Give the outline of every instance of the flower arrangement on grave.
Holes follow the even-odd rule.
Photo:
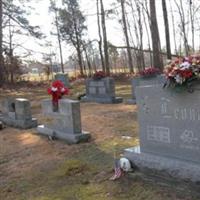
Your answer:
[[[106,74],[102,71],[96,71],[93,76],[93,78],[92,76],[93,80],[101,80],[101,79],[106,77]]]
[[[191,85],[199,79],[200,71],[200,57],[198,56],[189,56],[191,57],[186,57],[182,59],[180,58],[170,63],[166,66],[165,65],[164,73],[166,78],[166,82],[164,85],[164,87],[176,88],[181,88],[186,89],[190,92],[192,92],[193,91]]]
[[[63,83],[59,80],[57,80],[53,82],[50,88],[48,88],[48,94],[52,96],[52,103],[55,110],[58,108],[58,103],[59,99],[61,99],[63,95],[68,95],[69,93],[69,89],[65,87]]]
[[[149,78],[154,77],[159,74],[160,74],[160,70],[158,68],[152,67],[148,67],[143,70],[139,71],[139,76],[143,78]]]

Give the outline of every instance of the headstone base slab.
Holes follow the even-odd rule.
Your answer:
[[[130,162],[134,165],[142,172],[149,175],[155,176],[159,174],[160,176],[167,177],[171,177],[172,179],[176,178],[184,181],[188,181],[199,184],[200,180],[200,165],[196,163],[167,157],[163,157],[149,153],[140,152],[140,148],[139,146],[127,149],[124,150],[124,157],[125,157],[130,160]]]
[[[136,99],[128,99],[126,102],[127,105],[135,105],[136,103]]]
[[[91,97],[86,96],[82,98],[81,101],[84,102],[92,102],[103,103],[114,104],[121,103],[123,102],[123,98],[121,97],[120,97],[109,98]]]
[[[27,129],[37,127],[37,119],[35,118],[30,119],[32,120],[17,120],[9,117],[5,115],[0,115],[0,121],[1,121],[7,125],[10,126],[17,128]]]
[[[50,128],[43,125],[39,125],[37,128],[38,133],[43,135],[50,136],[54,136],[54,137],[65,141],[69,144],[76,144],[82,142],[87,142],[91,137],[90,133],[88,132],[84,132],[83,130],[83,132],[78,134],[74,134],[63,132],[53,129]]]

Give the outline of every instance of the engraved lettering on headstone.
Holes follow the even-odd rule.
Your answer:
[[[180,137],[183,142],[186,143],[190,143],[190,144],[196,141],[198,141],[198,138],[196,137],[195,136],[193,132],[194,131],[189,130],[185,130],[181,135]]]
[[[94,87],[89,87],[89,93],[92,94],[96,94],[96,88]]]
[[[179,119],[179,112],[180,112],[178,108],[174,110],[174,115],[175,119]]]
[[[200,111],[198,109],[197,114],[197,120],[200,121]]]
[[[102,81],[91,81],[89,84],[89,86],[94,87],[100,87],[104,86],[104,82]]]
[[[162,101],[161,104],[161,114],[163,117],[164,118],[171,118],[171,115],[169,113],[169,106],[168,105],[170,101],[169,99],[162,97],[161,100]]]
[[[177,108],[175,109],[174,110],[174,115],[175,119],[180,120],[189,120],[193,121],[197,120],[200,121],[200,111],[198,110],[196,110],[192,108]]]
[[[149,113],[150,109],[147,104],[149,103],[147,103],[148,101],[148,96],[145,96],[145,97],[141,99],[141,103],[143,111],[147,114]]]
[[[190,119],[190,120],[195,121],[196,117],[195,113],[195,109],[190,109],[189,113]]]
[[[185,108],[181,110],[181,119],[183,120],[187,120],[187,112],[186,108]]]
[[[95,81],[91,81],[90,83],[89,81],[89,86],[92,87],[96,87],[96,82]]]
[[[105,87],[99,87],[98,90],[99,94],[106,94],[106,90]]]
[[[170,144],[171,143],[170,140],[170,129],[166,127],[154,126],[147,126],[147,139],[153,141],[166,143]]]

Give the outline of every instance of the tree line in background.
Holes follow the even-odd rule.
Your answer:
[[[80,8],[79,0],[62,0],[59,7],[57,0],[50,0],[50,5],[49,12],[53,14],[54,18],[55,32],[51,34],[55,35],[58,41],[60,60],[62,72],[64,72],[63,49],[63,45],[70,45],[74,47],[76,53],[69,57],[70,64],[78,66],[81,76],[86,74],[90,76],[95,71],[100,69],[109,75],[113,71],[117,72],[117,66],[120,66],[131,73],[144,68],[149,65],[162,69],[163,67],[163,54],[168,59],[172,59],[172,53],[179,56],[193,54],[199,50],[195,44],[195,39],[200,36],[199,28],[200,30],[199,15],[200,3],[196,0],[161,0],[161,4],[163,16],[162,19],[165,29],[165,49],[161,49],[158,21],[156,12],[157,0],[114,0],[111,9],[105,9],[105,0],[96,0],[96,14],[98,34],[98,39],[90,40],[87,31],[86,18],[91,16],[84,16],[84,12]],[[25,48],[18,38],[22,35],[25,37],[33,37],[39,39],[44,39],[45,35],[41,33],[39,26],[31,26],[28,20],[28,14],[32,12],[31,5],[32,0],[0,0],[0,85],[7,81],[14,82],[14,76],[18,73],[21,62],[21,58],[29,55],[31,51],[27,49],[27,55],[21,55],[17,56],[13,53],[19,48]],[[124,40],[124,46],[117,46],[109,42],[107,34],[109,29],[105,23],[110,19],[118,21],[121,26]],[[52,63],[52,52],[45,56],[45,60]],[[171,48],[173,42],[174,49]],[[146,47],[143,43],[147,43]]]

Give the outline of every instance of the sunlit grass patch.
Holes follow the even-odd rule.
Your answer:
[[[140,143],[139,142],[138,138],[128,137],[124,136],[126,137],[117,137],[108,139],[100,144],[99,143],[100,149],[101,149],[107,153],[114,153],[112,154],[116,153],[118,154],[123,153],[123,150],[130,147],[136,146]]]

